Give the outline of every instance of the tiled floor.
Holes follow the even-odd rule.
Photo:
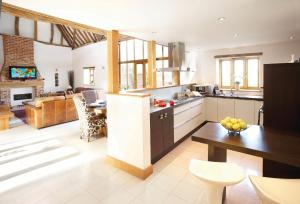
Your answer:
[[[106,139],[102,138],[89,143],[79,139],[79,122],[73,122],[39,130],[34,129],[26,125],[19,126],[7,131],[0,133],[0,204],[47,204],[78,204],[111,203],[147,203],[151,204],[166,203],[174,204],[189,203],[203,203],[205,192],[198,179],[189,173],[188,164],[191,158],[207,160],[207,145],[193,142],[189,139],[183,143],[154,165],[154,173],[144,181],[138,179],[105,163],[106,149]],[[236,203],[251,204],[260,203],[248,179],[241,183],[227,189],[227,203],[232,204]],[[230,151],[228,151],[228,161],[240,164],[246,169],[248,174],[261,175],[262,159],[255,157]]]

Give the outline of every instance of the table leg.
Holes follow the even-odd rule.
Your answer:
[[[213,145],[208,145],[208,161],[221,162],[226,162],[227,160],[227,150],[222,148],[217,147]],[[224,187],[222,201],[222,203],[225,203],[226,195],[226,187]]]
[[[263,159],[263,176],[277,178],[300,178],[300,168],[285,164],[273,161],[267,159]]]

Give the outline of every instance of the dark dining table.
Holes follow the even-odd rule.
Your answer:
[[[256,156],[263,158],[263,176],[279,178],[300,178],[300,132],[290,132],[277,129],[254,125],[249,126],[249,128],[241,132],[240,135],[229,135],[227,130],[218,123],[208,122],[201,128],[192,135],[192,140],[198,142],[208,144],[208,161],[227,162],[227,150],[231,150]],[[224,189],[223,200],[225,199],[226,193],[226,189]]]

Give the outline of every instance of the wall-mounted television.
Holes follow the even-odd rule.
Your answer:
[[[37,77],[37,70],[35,66],[10,66],[9,69],[9,76],[11,80],[17,80],[36,79]]]

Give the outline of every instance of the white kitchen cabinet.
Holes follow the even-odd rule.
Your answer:
[[[255,117],[255,111],[254,100],[241,100],[235,99],[235,116],[236,118],[240,118],[244,120],[245,120],[246,123],[251,124],[256,124]]]
[[[255,110],[255,114],[254,112],[255,118],[255,124],[257,124],[258,120],[259,109],[262,107],[263,103],[263,101],[256,101],[254,102]],[[260,125],[263,125],[263,114],[261,114],[260,123]]]
[[[205,103],[206,119],[207,121],[211,121],[216,122],[218,121],[218,98],[208,97],[204,99],[206,100]]]
[[[203,99],[199,99],[199,100],[194,101],[174,108],[174,143],[178,141],[205,121],[204,112],[203,107],[204,109]]]
[[[235,100],[233,99],[218,98],[218,102],[217,100],[218,106],[218,122],[226,117],[235,117]]]

